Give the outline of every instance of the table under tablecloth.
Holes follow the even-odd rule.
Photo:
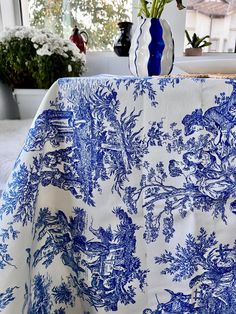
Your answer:
[[[236,135],[236,80],[230,79],[163,77],[145,78],[104,76],[100,77],[59,79],[47,93],[31,126],[0,203],[0,312],[7,314],[27,313],[80,314],[108,313],[131,314],[233,314],[236,310]]]

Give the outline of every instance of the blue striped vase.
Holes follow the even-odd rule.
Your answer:
[[[155,18],[140,18],[138,27],[136,29],[132,38],[131,45],[129,53],[129,67],[132,74],[136,76],[145,76],[164,75],[168,74],[172,71],[174,59],[174,43],[170,27],[166,20]]]

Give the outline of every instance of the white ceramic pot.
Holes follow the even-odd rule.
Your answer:
[[[162,75],[169,74],[173,68],[174,56],[174,44],[170,27],[166,20],[155,18],[140,18],[138,25],[135,31],[131,41],[131,47],[129,53],[129,64],[131,73],[136,76],[147,76]]]
[[[48,90],[42,89],[14,89],[13,94],[14,95],[18,105],[20,115],[20,119],[29,119],[34,117],[38,109],[38,108],[42,101],[47,91]]]

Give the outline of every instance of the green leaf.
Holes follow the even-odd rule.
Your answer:
[[[203,44],[198,47],[200,48],[209,46],[213,43],[210,42],[207,42],[205,40]]]
[[[189,44],[190,43],[191,45],[191,41],[192,42],[189,34],[187,30],[185,30],[185,33]]]

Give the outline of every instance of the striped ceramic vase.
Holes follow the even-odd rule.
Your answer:
[[[129,65],[131,73],[136,76],[147,76],[162,75],[169,74],[173,68],[174,56],[174,43],[170,27],[166,20],[155,18],[140,18],[138,27],[136,29],[132,38],[131,45],[129,53]]]

